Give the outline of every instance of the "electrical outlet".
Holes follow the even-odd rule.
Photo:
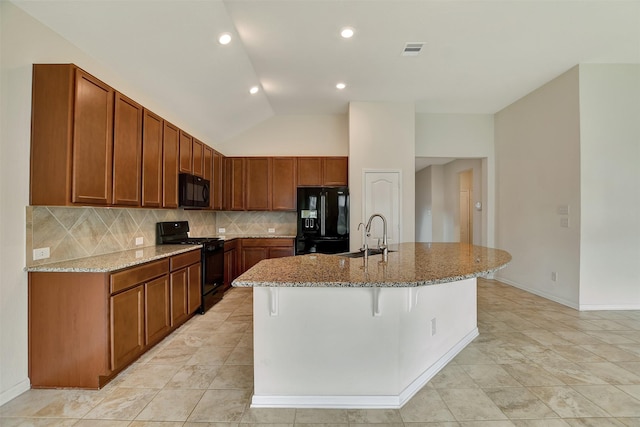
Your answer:
[[[437,331],[436,324],[436,318],[432,318],[431,321],[431,336],[433,336],[435,335]]]
[[[560,218],[560,226],[563,228],[569,228],[569,218],[564,217],[566,218]]]
[[[33,260],[36,261],[34,260],[46,259],[50,257],[50,247],[45,247],[43,248],[38,248],[33,250]]]
[[[143,257],[144,253],[144,251],[142,250],[136,250],[135,255],[136,259],[141,258]]]
[[[275,233],[275,228],[268,228],[268,233]]]
[[[220,234],[224,234],[226,230],[225,228],[218,228],[218,233]]]
[[[558,280],[558,273],[556,272],[552,272],[551,275],[551,279],[554,283],[555,282]]]
[[[136,246],[143,245],[144,241],[144,238],[142,237],[136,237],[135,242],[135,244]]]

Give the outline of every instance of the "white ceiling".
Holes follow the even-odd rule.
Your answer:
[[[198,137],[214,145],[276,114],[323,114],[346,113],[349,101],[415,102],[417,112],[444,113],[494,113],[578,63],[640,63],[640,1],[579,1],[511,0],[497,1],[415,0],[162,0],[71,0],[13,0],[15,4],[139,88],[171,106],[167,109],[197,130]],[[405,42],[427,42],[421,56],[401,57]],[[217,34],[226,31],[236,36],[229,46],[217,45]],[[351,40],[340,39],[339,30],[346,25],[355,28],[356,34]],[[248,94],[249,86],[260,84],[264,91],[254,96]],[[339,80],[349,85],[341,92],[334,87]]]

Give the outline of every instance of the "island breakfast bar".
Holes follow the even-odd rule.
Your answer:
[[[391,248],[386,263],[381,255],[371,255],[368,259],[319,254],[264,260],[235,280],[233,287],[254,287],[254,393],[251,407],[380,408],[400,408],[458,353],[478,335],[476,304],[476,278],[490,274],[506,266],[512,257],[505,251],[472,245],[455,243],[403,243]]]

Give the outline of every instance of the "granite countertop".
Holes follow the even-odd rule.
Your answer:
[[[338,255],[316,254],[263,260],[235,280],[232,285],[237,287],[412,287],[437,284],[484,276],[505,267],[511,261],[511,255],[507,251],[460,243],[404,243],[390,247],[395,252],[389,252],[387,262],[382,262],[382,255],[370,255],[365,267],[364,258],[348,258]]]
[[[203,247],[200,245],[157,245],[107,254],[59,262],[28,267],[24,268],[28,272],[111,272],[156,260],[191,251]]]

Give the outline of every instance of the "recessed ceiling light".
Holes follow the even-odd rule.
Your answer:
[[[253,95],[259,92],[259,88],[258,86],[254,86],[250,88],[249,93]]]
[[[342,29],[340,33],[342,37],[346,39],[351,38],[354,34],[354,29],[350,27],[346,27]]]
[[[337,89],[341,90],[346,88],[346,84],[342,82],[338,83],[337,82],[336,87]]]
[[[227,33],[223,33],[219,36],[218,40],[220,44],[225,45],[229,44],[231,40],[231,34]]]

